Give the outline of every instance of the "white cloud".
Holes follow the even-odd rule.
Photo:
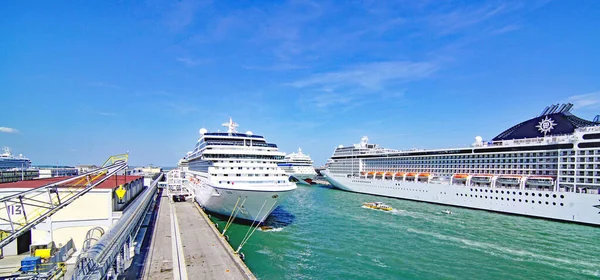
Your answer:
[[[346,70],[317,74],[313,75],[308,78],[291,83],[292,86],[300,88],[313,87],[319,87],[327,91],[337,88],[343,87],[352,86],[370,89],[380,89],[385,83],[401,83],[424,78],[429,76],[439,68],[433,63],[423,62],[397,61],[395,62],[379,62],[360,65],[352,67]]]
[[[522,27],[520,26],[515,24],[512,24],[508,25],[498,29],[492,31],[492,34],[501,34],[518,30]]]
[[[14,128],[4,127],[0,127],[0,132],[7,133],[19,133],[19,131],[18,130]]]
[[[589,109],[596,108],[600,108],[600,91],[596,92],[578,95],[574,95],[567,98],[567,101],[574,104],[575,109],[582,109],[586,108]]]
[[[93,83],[89,83],[89,85],[97,87],[110,88],[114,89],[118,89],[118,90],[122,89],[122,87],[117,85],[107,83],[103,82],[91,82]]]
[[[203,64],[207,62],[204,60],[198,59],[194,59],[187,57],[179,57],[175,59],[189,67],[197,66]]]

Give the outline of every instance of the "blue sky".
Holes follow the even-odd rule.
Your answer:
[[[292,152],[301,146],[320,166],[329,157],[337,145],[357,143],[362,135],[389,148],[442,148],[469,145],[477,134],[488,140],[510,126],[536,115],[549,103],[570,102],[575,103],[574,113],[589,120],[600,113],[600,1],[531,1],[213,1],[13,1],[5,3],[0,11],[0,143],[31,158],[34,164],[101,164],[108,155],[129,151],[131,165],[150,164],[172,166],[194,145],[201,126],[215,132],[230,117],[240,124],[239,131],[250,130],[279,145],[281,151]]]

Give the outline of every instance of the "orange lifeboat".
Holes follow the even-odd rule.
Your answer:
[[[374,175],[376,173],[374,172],[368,172],[368,175]]]
[[[457,179],[464,179],[468,178],[469,174],[455,174],[453,177]]]
[[[405,176],[408,177],[414,177],[418,174],[414,173],[409,173]]]
[[[382,175],[385,173],[383,172],[377,172],[376,175]]]
[[[392,172],[388,172],[384,174],[387,176],[389,176],[387,175],[391,176],[394,174]]]
[[[405,175],[407,173],[401,172],[399,172],[395,174],[396,177],[400,177]]]
[[[366,172],[361,172],[361,175],[366,175]]]
[[[420,176],[418,177],[429,177],[430,175],[430,173],[422,173],[418,175]]]

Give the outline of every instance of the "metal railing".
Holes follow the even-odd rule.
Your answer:
[[[115,277],[124,271],[123,265],[125,259],[129,259],[129,250],[142,223],[149,206],[157,192],[158,182],[162,180],[164,175],[162,172],[159,177],[151,183],[151,185],[139,195],[138,199],[130,205],[128,210],[110,230],[106,233],[86,252],[79,257],[72,279],[103,279],[110,274]]]

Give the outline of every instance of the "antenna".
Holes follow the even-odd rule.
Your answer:
[[[233,133],[237,133],[236,127],[240,126],[237,123],[233,122],[231,116],[229,122],[221,124],[224,126],[228,128],[228,132],[229,134]]]

